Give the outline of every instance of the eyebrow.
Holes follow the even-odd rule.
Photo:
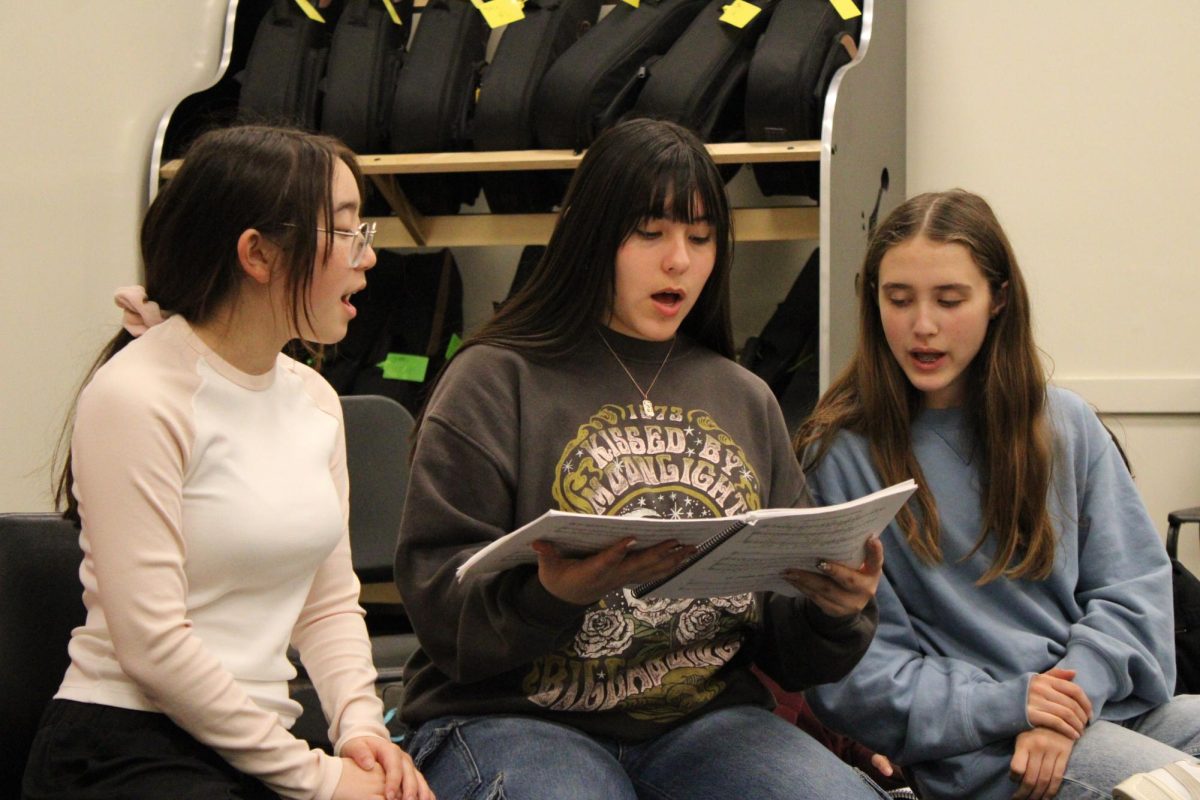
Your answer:
[[[972,287],[967,284],[955,283],[949,283],[932,287],[934,291],[946,291],[951,290],[966,291],[970,292]],[[892,290],[899,289],[910,290],[914,287],[908,284],[897,282],[889,282],[881,286],[881,290]]]
[[[643,218],[643,221],[650,221],[661,220],[685,224],[713,224],[711,218],[706,215],[692,218],[690,221],[683,217],[676,217],[667,213],[660,215],[650,214]]]

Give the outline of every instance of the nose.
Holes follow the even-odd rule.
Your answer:
[[[935,310],[929,303],[921,302],[916,305],[916,315],[913,324],[913,330],[916,335],[925,337],[934,335],[938,331],[938,327],[935,315]]]
[[[373,268],[377,262],[377,255],[372,245],[368,244],[363,254],[362,261],[357,265],[357,269],[364,272]]]
[[[663,258],[663,270],[669,273],[680,273],[687,270],[690,265],[691,256],[687,231],[683,226],[678,226],[667,238],[668,246]]]

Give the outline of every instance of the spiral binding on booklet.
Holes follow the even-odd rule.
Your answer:
[[[677,577],[705,557],[715,549],[751,523],[739,521],[732,524],[698,545],[696,552],[683,561],[672,573],[660,579],[644,582],[634,587],[632,593],[635,598],[641,598]]]

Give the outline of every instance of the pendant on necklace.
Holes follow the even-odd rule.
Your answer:
[[[647,398],[644,398],[642,405],[642,410],[643,414],[647,417],[654,417],[654,407],[651,401]]]

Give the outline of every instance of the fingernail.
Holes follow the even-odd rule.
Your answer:
[[[825,560],[819,560],[817,563],[817,568],[824,572],[830,572],[831,568],[830,564]]]

